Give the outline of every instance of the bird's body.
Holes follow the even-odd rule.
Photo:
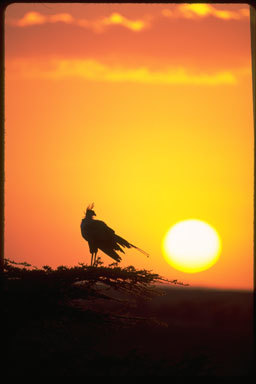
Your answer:
[[[88,206],[85,217],[81,220],[81,233],[83,237],[88,243],[91,255],[92,255],[91,262],[92,266],[94,264],[98,250],[100,250],[118,262],[120,262],[121,258],[117,252],[118,251],[124,253],[124,250],[121,248],[130,248],[132,247],[137,249],[148,256],[145,252],[130,243],[126,240],[116,234],[114,230],[109,227],[102,221],[92,219],[96,214],[92,209],[93,205],[89,207]]]

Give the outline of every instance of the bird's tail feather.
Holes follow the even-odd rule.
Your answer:
[[[131,244],[127,241],[121,237],[117,235],[115,237],[115,241],[119,244],[124,247],[130,248],[131,246]]]
[[[131,244],[131,246],[135,248],[142,253],[148,257],[149,257],[149,254],[143,250],[139,248],[138,247]]]
[[[101,248],[102,251],[112,258],[118,262],[120,262],[122,260],[120,256],[113,250]]]
[[[124,247],[130,248],[132,247],[136,249],[148,257],[149,257],[149,254],[144,251],[136,246],[130,243],[121,237],[117,235],[116,234],[116,239],[117,243]]]

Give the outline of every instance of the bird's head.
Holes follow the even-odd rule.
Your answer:
[[[92,204],[88,206],[86,210],[85,215],[87,218],[93,218],[91,217],[96,216],[96,214],[93,209],[94,205],[94,203],[92,203]]]

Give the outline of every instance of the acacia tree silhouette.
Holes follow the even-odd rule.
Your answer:
[[[118,267],[117,263],[113,263],[106,267],[102,266],[101,258],[97,258],[98,266],[89,266],[81,263],[77,266],[72,267],[60,266],[54,269],[46,265],[40,269],[25,262],[18,263],[5,258],[4,268],[5,286],[10,293],[16,292],[19,297],[25,299],[27,303],[29,295],[42,305],[40,298],[46,303],[50,302],[56,306],[60,302],[79,297],[93,298],[102,297],[102,293],[98,285],[112,288],[117,291],[143,297],[149,297],[159,293],[159,289],[155,286],[161,283],[179,285],[189,285],[175,280],[168,280],[153,272],[144,269],[138,270],[133,266],[129,266],[125,268]]]

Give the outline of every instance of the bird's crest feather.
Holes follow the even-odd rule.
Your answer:
[[[94,203],[90,204],[87,208],[87,212],[89,210],[92,210],[94,207]]]

